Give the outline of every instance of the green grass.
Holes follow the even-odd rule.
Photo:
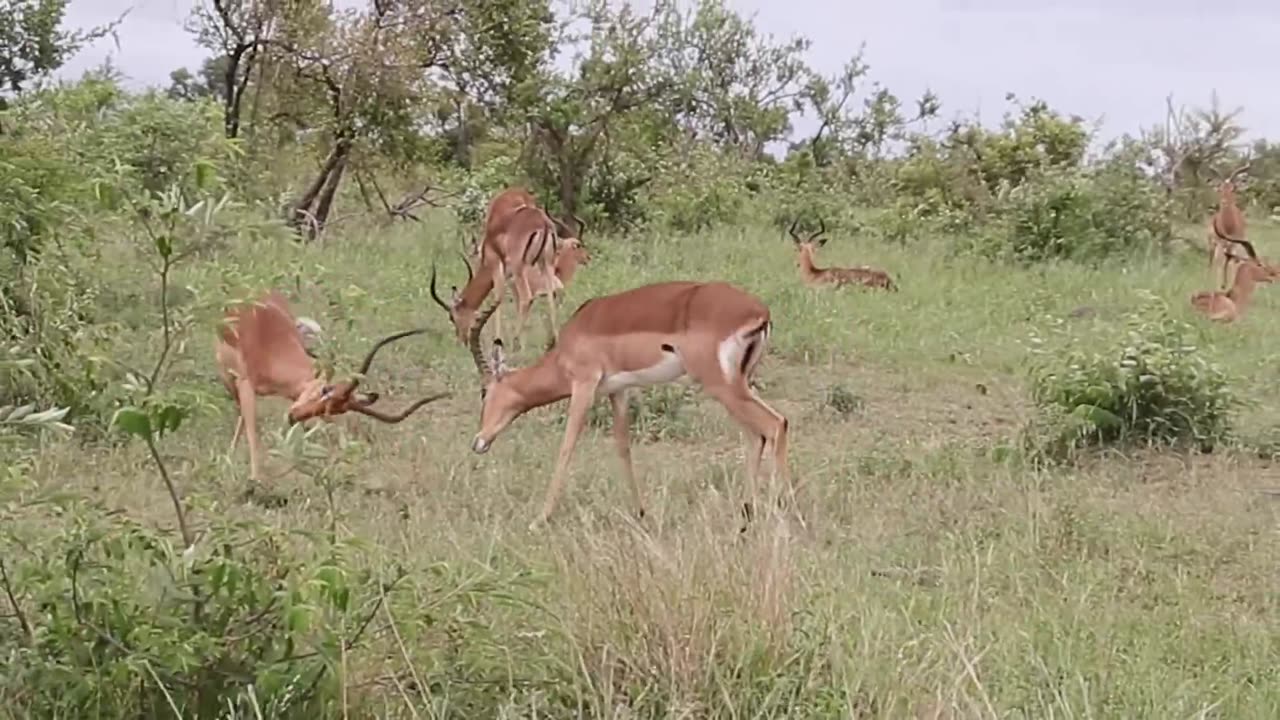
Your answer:
[[[770,305],[775,334],[760,376],[762,396],[791,419],[791,460],[806,526],[778,513],[739,535],[743,442],[721,409],[700,396],[680,406],[680,427],[634,446],[636,468],[648,490],[650,513],[643,526],[632,520],[605,423],[588,431],[572,463],[569,487],[550,528],[527,531],[552,470],[564,406],[545,408],[520,419],[484,457],[468,452],[480,409],[475,369],[427,292],[432,261],[438,257],[446,286],[462,281],[451,230],[404,226],[337,233],[314,247],[246,242],[181,270],[174,283],[200,319],[167,382],[210,392],[215,405],[162,447],[200,517],[254,517],[291,530],[327,528],[324,492],[277,454],[266,458],[267,486],[289,501],[275,510],[241,501],[248,468],[246,449],[226,455],[235,415],[213,375],[213,324],[222,302],[275,285],[291,293],[295,271],[303,280],[295,310],[320,320],[345,372],[375,337],[424,322],[439,332],[384,350],[368,382],[388,406],[447,387],[455,394],[394,429],[355,419],[316,431],[340,466],[338,533],[365,542],[370,565],[399,564],[409,571],[407,597],[390,608],[401,642],[383,631],[351,655],[339,677],[351,717],[757,717],[1274,718],[1280,715],[1279,504],[1257,491],[1280,486],[1276,470],[1249,452],[1100,454],[1069,469],[1033,470],[992,450],[1014,438],[1031,414],[1024,373],[1031,331],[1084,305],[1096,313],[1067,322],[1080,343],[1102,335],[1150,291],[1192,320],[1187,295],[1212,283],[1201,254],[1095,268],[1066,265],[1024,270],[947,256],[939,243],[896,248],[834,236],[819,264],[869,264],[890,270],[902,289],[898,294],[807,289],[800,284],[789,241],[773,230],[724,230],[696,237],[588,238],[594,259],[569,289],[562,317],[588,297],[664,279],[720,279],[737,283]],[[86,449],[69,439],[40,453],[33,473],[41,487],[89,494],[137,518],[170,523],[168,501],[140,445]],[[1196,321],[1203,351],[1228,370],[1239,393],[1255,401],[1239,418],[1242,435],[1263,437],[1280,424],[1275,333],[1280,297],[1264,286],[1246,318],[1228,327]],[[104,272],[119,274],[112,305],[122,324],[110,355],[143,366],[157,348],[148,279],[121,250],[107,253]],[[264,447],[282,448],[284,401],[259,404]],[[1280,229],[1259,223],[1250,230],[1261,253],[1280,246]],[[543,342],[543,319],[537,316],[517,362],[529,362]]]

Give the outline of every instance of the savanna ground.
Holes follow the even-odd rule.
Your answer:
[[[835,234],[818,259],[822,265],[865,263],[890,270],[902,287],[898,294],[808,289],[800,284],[790,243],[772,228],[722,229],[695,236],[586,237],[594,259],[569,289],[562,317],[587,298],[663,279],[723,279],[749,290],[771,306],[775,334],[758,377],[761,395],[791,420],[791,463],[805,525],[779,511],[739,533],[743,480],[743,440],[722,409],[682,384],[643,392],[633,458],[648,491],[649,517],[634,521],[605,423],[597,423],[578,446],[567,491],[549,528],[530,532],[561,439],[564,404],[533,412],[516,422],[484,457],[468,450],[480,409],[475,367],[427,293],[431,265],[438,261],[446,287],[463,279],[451,228],[400,223],[389,230],[347,228],[316,244],[232,242],[215,261],[184,266],[174,278],[174,302],[242,297],[302,279],[294,310],[320,320],[339,372],[349,371],[374,337],[424,323],[436,332],[384,350],[368,382],[390,406],[444,388],[454,393],[395,428],[356,419],[312,430],[304,472],[297,470],[299,431],[286,438],[283,400],[260,404],[266,480],[247,498],[247,450],[227,454],[236,411],[214,379],[214,314],[205,313],[166,383],[206,390],[216,401],[162,447],[199,520],[258,520],[285,530],[330,533],[358,541],[357,564],[406,573],[361,644],[341,657],[327,714],[339,717],[777,717],[1274,718],[1280,715],[1280,596],[1276,595],[1280,474],[1256,451],[1224,447],[1212,453],[1107,450],[1061,466],[1036,466],[1012,449],[1033,412],[1026,388],[1030,338],[1059,318],[1066,334],[1085,346],[1115,331],[1124,314],[1155,294],[1198,329],[1200,351],[1227,370],[1235,391],[1253,401],[1239,415],[1238,431],[1264,445],[1280,409],[1272,337],[1280,301],[1264,286],[1244,320],[1225,327],[1195,320],[1186,297],[1211,285],[1202,252],[1087,267],[1069,263],[1024,269],[944,252],[941,242],[898,247]],[[142,443],[102,449],[68,440],[45,446],[30,473],[41,490],[84,492],[142,521],[172,525],[172,509]],[[150,328],[154,309],[135,304],[149,280],[132,250],[105,256],[100,268],[119,279],[121,323]],[[147,367],[158,348],[123,330],[112,348],[120,359]],[[531,361],[543,343],[545,306],[539,303],[515,363]],[[1250,232],[1263,255],[1280,244],[1280,230],[1259,220]],[[298,553],[315,541],[299,534]]]

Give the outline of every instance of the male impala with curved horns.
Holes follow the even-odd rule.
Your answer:
[[[825,245],[828,240],[825,236],[825,222],[819,217],[819,230],[804,239],[797,233],[798,217],[791,225],[789,233],[797,249],[797,261],[803,280],[810,285],[830,284],[838,287],[848,284],[857,284],[896,292],[897,288],[889,274],[883,271],[865,266],[848,268],[818,268],[815,263],[816,249]]]
[[[1207,231],[1207,238],[1211,275],[1218,258],[1222,257],[1223,269],[1221,288],[1226,288],[1228,283],[1229,265],[1232,260],[1244,260],[1235,251],[1236,246],[1243,247],[1250,260],[1258,261],[1253,246],[1246,242],[1246,225],[1245,216],[1236,203],[1235,190],[1235,179],[1251,167],[1247,161],[1244,165],[1234,170],[1219,182],[1217,190],[1219,197],[1218,209],[1211,217]]]
[[[792,490],[787,463],[787,419],[762,401],[748,384],[765,351],[771,328],[769,308],[757,298],[727,283],[679,281],[653,284],[589,300],[581,305],[561,329],[557,343],[530,367],[509,370],[504,364],[501,340],[494,341],[492,365],[480,347],[480,333],[496,305],[487,308],[469,332],[468,345],[482,380],[482,407],[480,428],[472,443],[473,452],[486,453],[502,430],[526,411],[570,398],[566,428],[539,521],[544,522],[551,516],[564,487],[568,464],[592,403],[600,396],[610,397],[616,450],[631,489],[637,514],[644,515],[644,498],[631,464],[626,395],[630,388],[669,383],[688,374],[744,428],[752,442],[745,461],[753,500],[761,460],[768,444],[773,443],[774,469]]]
[[[216,358],[221,381],[238,406],[239,414],[233,435],[232,448],[238,443],[242,423],[249,442],[251,479],[259,478],[259,443],[256,426],[256,397],[277,396],[292,400],[287,416],[291,424],[319,417],[326,420],[349,411],[359,413],[389,424],[399,423],[422,406],[449,395],[444,393],[420,399],[398,414],[388,414],[371,407],[379,398],[379,393],[356,393],[360,381],[369,370],[378,351],[391,342],[426,331],[421,329],[398,332],[378,341],[363,360],[353,379],[333,384],[318,376],[314,363],[303,342],[302,323],[294,317],[285,298],[278,291],[271,291],[261,300],[231,308],[219,329]]]

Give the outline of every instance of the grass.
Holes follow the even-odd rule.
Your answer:
[[[398,564],[409,571],[408,598],[387,608],[401,639],[382,634],[351,656],[340,679],[350,717],[444,717],[1273,718],[1280,715],[1279,505],[1257,490],[1280,486],[1275,468],[1250,452],[1100,454],[1070,468],[1035,470],[997,452],[1026,422],[1026,340],[1049,319],[1088,305],[1095,313],[1068,321],[1079,342],[1088,342],[1150,291],[1191,319],[1188,294],[1211,285],[1202,255],[1089,268],[1067,265],[1023,270],[947,256],[931,242],[903,250],[835,236],[818,259],[821,265],[870,264],[891,270],[902,292],[824,291],[801,287],[789,242],[772,230],[724,230],[697,237],[588,238],[594,261],[576,277],[561,317],[591,296],[663,279],[722,279],[738,283],[770,304],[775,334],[760,376],[762,396],[792,421],[792,471],[802,484],[803,527],[776,513],[741,535],[735,509],[742,500],[742,441],[720,408],[700,396],[680,403],[677,431],[649,428],[632,451],[651,506],[644,525],[633,521],[605,422],[591,428],[579,446],[557,518],[541,532],[527,530],[552,471],[564,406],[538,410],[521,419],[482,457],[467,449],[480,412],[475,370],[427,292],[431,263],[438,259],[447,284],[461,282],[450,231],[405,226],[329,237],[322,246],[235,243],[215,260],[188,265],[175,280],[198,323],[168,383],[207,390],[218,402],[162,447],[200,516],[254,517],[289,529],[327,529],[323,492],[279,455],[267,458],[268,486],[288,502],[274,509],[244,502],[247,451],[226,455],[235,413],[214,379],[213,324],[222,301],[303,280],[296,310],[320,320],[343,370],[350,370],[374,337],[424,323],[438,332],[384,350],[369,381],[390,405],[447,387],[455,394],[394,429],[355,419],[316,431],[333,458],[345,457],[335,495],[339,534],[363,541],[370,565]],[[41,452],[33,472],[42,488],[88,493],[133,516],[169,524],[168,502],[139,446],[86,448],[66,440]],[[1230,327],[1200,322],[1202,350],[1229,370],[1240,393],[1256,401],[1241,416],[1242,433],[1263,437],[1280,424],[1273,335],[1280,299],[1264,286],[1246,318]],[[102,271],[119,275],[115,302],[122,312],[153,301],[125,251],[109,253]],[[142,365],[157,347],[145,315],[126,319],[112,356]],[[283,400],[259,404],[264,446],[283,447]],[[517,362],[529,362],[542,343],[544,322],[537,316]],[[1258,224],[1253,239],[1264,255],[1280,241],[1280,229]]]

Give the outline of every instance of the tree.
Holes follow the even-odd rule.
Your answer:
[[[62,30],[62,25],[68,0],[0,0],[0,93],[20,93],[30,81],[57,70],[83,46],[110,33],[120,21],[87,30]],[[0,94],[0,108],[5,98]]]
[[[428,71],[441,65],[443,29],[450,9],[432,0],[408,0],[398,3],[375,0],[367,8],[342,11],[319,7],[308,15],[295,17],[272,44],[281,50],[280,60],[297,83],[281,90],[279,102],[299,108],[300,115],[294,118],[301,126],[319,129],[329,149],[318,174],[289,208],[289,222],[311,239],[323,231],[339,186],[357,148],[414,155],[423,139],[420,129],[423,119],[417,114],[431,94]]]

